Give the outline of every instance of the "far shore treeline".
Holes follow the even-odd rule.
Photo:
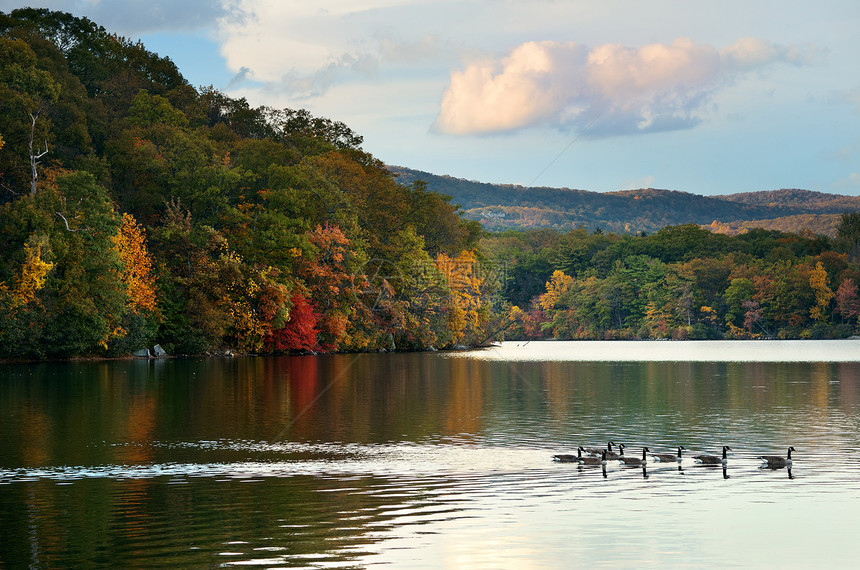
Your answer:
[[[837,338],[854,334],[860,309],[860,213],[844,213],[836,237],[755,229],[735,236],[715,234],[694,225],[670,226],[650,235],[541,230],[486,233],[455,204],[420,180],[401,185],[383,163],[361,149],[362,138],[342,123],[295,109],[256,108],[211,88],[192,88],[171,61],[84,18],[47,10],[23,9],[0,15],[0,358],[120,357],[158,343],[171,354],[201,354],[222,351],[263,354],[321,351],[417,350],[479,344],[506,338]]]

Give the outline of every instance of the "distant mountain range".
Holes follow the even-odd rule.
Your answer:
[[[842,214],[847,211],[860,210],[860,197],[837,195],[799,189],[785,189],[714,196],[703,196],[684,192],[649,188],[605,193],[565,188],[533,187],[484,183],[419,171],[402,167],[389,166],[399,183],[406,185],[422,179],[431,191],[452,196],[452,203],[460,205],[465,218],[479,221],[486,230],[497,231],[508,229],[550,228],[567,231],[581,226],[590,231],[597,229],[619,233],[654,232],[665,226],[695,223],[721,233],[736,233],[752,227],[794,232],[808,231],[817,234],[834,235]]]

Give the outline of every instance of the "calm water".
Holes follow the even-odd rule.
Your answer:
[[[241,566],[323,568],[570,568],[573,564],[605,566],[855,566],[860,497],[860,341],[799,342],[507,343],[498,348],[461,353],[387,354],[21,365],[0,365],[0,567],[188,567]],[[628,455],[641,454],[642,445],[663,453],[683,444],[691,454],[732,446],[726,468],[650,463],[645,470],[610,463],[606,469],[552,462],[552,454],[574,452],[577,445],[600,445],[611,439],[628,445]],[[784,454],[789,444],[797,448],[792,469],[761,469],[757,454]]]

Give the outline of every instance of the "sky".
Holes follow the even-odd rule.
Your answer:
[[[860,2],[854,0],[384,0],[46,0],[34,6],[85,16],[112,32],[143,42],[149,50],[170,58],[194,87],[212,86],[232,97],[244,97],[251,105],[310,110],[312,114],[343,122],[364,138],[363,149],[387,164],[482,182],[611,191],[652,187],[708,195],[791,188],[860,196]],[[28,5],[0,0],[0,12]]]

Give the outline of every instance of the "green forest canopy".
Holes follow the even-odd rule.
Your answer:
[[[858,230],[855,214],[844,214],[837,239],[755,229],[737,237],[713,234],[694,226],[669,226],[652,235],[622,235],[585,230],[484,233],[446,196],[430,191],[421,179],[400,185],[380,161],[361,149],[362,138],[342,123],[295,109],[256,108],[211,88],[192,88],[171,61],[84,18],[47,10],[20,9],[0,17],[0,357],[45,358],[124,355],[158,342],[174,355],[229,350],[247,352],[410,350],[478,343],[511,336],[535,338],[681,338],[846,336],[857,326]]]

